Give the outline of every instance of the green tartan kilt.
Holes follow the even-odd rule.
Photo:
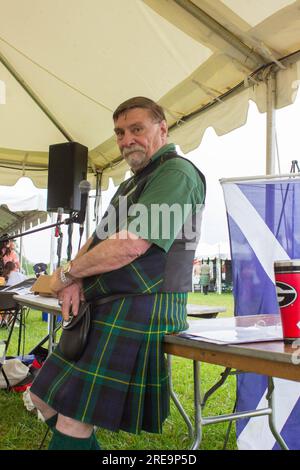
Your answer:
[[[115,431],[122,430],[138,434],[141,430],[158,433],[162,431],[162,425],[169,413],[169,401],[168,372],[162,344],[163,335],[187,329],[186,312],[187,294],[173,293],[157,293],[133,297],[123,297],[115,301],[99,306],[92,306],[92,325],[87,346],[81,358],[76,362],[71,362],[64,359],[59,350],[59,345],[43,365],[31,388],[34,393],[58,412],[73,419]]]

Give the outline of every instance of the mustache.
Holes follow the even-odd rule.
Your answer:
[[[127,148],[123,148],[122,153],[123,157],[125,158],[132,153],[137,152],[139,151],[144,153],[145,151],[144,147],[143,147],[139,145],[135,145]]]

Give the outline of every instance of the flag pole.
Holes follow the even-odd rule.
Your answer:
[[[247,182],[251,183],[251,182],[255,181],[259,182],[260,179],[263,183],[266,180],[270,180],[270,183],[276,182],[280,182],[286,179],[288,179],[292,181],[296,181],[299,180],[299,174],[292,172],[290,173],[283,174],[277,175],[270,175],[248,176],[244,176],[227,178],[223,178],[219,179],[220,184],[232,183]]]

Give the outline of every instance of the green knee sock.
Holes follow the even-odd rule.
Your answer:
[[[53,431],[53,435],[51,440],[49,444],[48,450],[94,450],[99,449],[99,445],[93,432],[89,438],[78,438],[67,435],[60,432],[55,428]],[[97,447],[95,447],[97,443]]]
[[[97,439],[96,436],[95,432],[93,432],[91,437],[93,438],[91,450],[101,450],[101,448]]]
[[[55,427],[57,422],[58,414],[56,414],[49,418],[50,419],[45,420],[45,423],[52,431]]]

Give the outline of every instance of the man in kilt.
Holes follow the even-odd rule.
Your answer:
[[[135,97],[121,104],[113,114],[117,142],[122,155],[131,168],[133,175],[120,185],[98,227],[73,260],[53,273],[51,286],[61,302],[63,319],[68,320],[70,308],[76,316],[81,299],[89,302],[92,314],[92,324],[87,346],[78,361],[69,361],[62,354],[58,345],[42,367],[31,388],[32,401],[41,412],[54,433],[48,449],[101,449],[93,431],[95,425],[114,431],[123,430],[134,433],[147,432],[162,433],[162,425],[169,413],[168,373],[162,346],[164,334],[182,331],[187,328],[186,313],[187,294],[191,289],[194,252],[199,239],[201,215],[205,198],[205,178],[192,163],[178,155],[174,145],[167,143],[168,127],[163,109],[149,98]]]

